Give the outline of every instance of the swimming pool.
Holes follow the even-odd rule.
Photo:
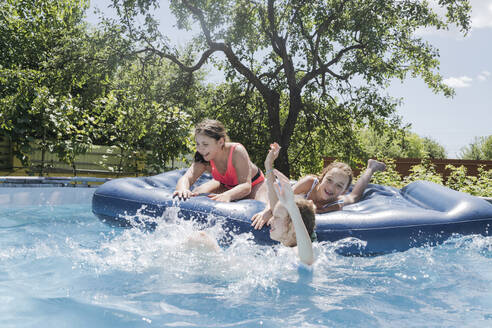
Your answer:
[[[246,235],[237,236],[231,246],[219,253],[208,252],[185,244],[183,240],[197,229],[192,222],[171,221],[159,224],[154,232],[133,228],[117,228],[104,224],[91,213],[90,189],[64,188],[49,191],[43,188],[0,188],[0,327],[408,327],[492,327],[492,238],[480,236],[455,236],[441,246],[414,248],[407,251],[374,257],[343,257],[336,252],[337,247],[354,241],[316,244],[317,261],[311,270],[299,267],[288,248],[255,245]],[[219,225],[206,230],[219,239],[222,233]],[[48,195],[34,206],[29,200],[39,199],[41,194]],[[4,199],[17,200],[20,191],[24,200],[11,203]],[[50,192],[61,191],[59,197],[49,196]],[[171,218],[177,215],[171,210],[165,214]]]

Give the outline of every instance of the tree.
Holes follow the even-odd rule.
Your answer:
[[[146,173],[155,173],[161,170],[168,161],[174,159],[180,154],[189,152],[188,146],[191,128],[191,109],[196,106],[202,91],[198,74],[192,75],[183,72],[168,63],[162,63],[152,62],[147,59],[143,61],[137,60],[122,62],[111,84],[109,93],[104,97],[98,99],[97,105],[100,115],[98,128],[105,133],[105,142],[119,148],[120,163],[115,171],[120,171],[125,167],[131,167],[136,165],[137,161],[146,161]]]
[[[364,154],[364,159],[371,158],[396,158],[400,157],[407,158],[446,158],[446,151],[442,145],[430,138],[426,137],[421,137],[414,133],[409,131],[408,128],[402,131],[396,131],[393,129],[388,129],[381,134],[371,129],[362,129],[359,133],[361,146]]]
[[[16,145],[15,154],[26,163],[34,140],[40,140],[39,146],[43,154],[47,152],[56,152],[60,159],[73,165],[76,155],[86,151],[94,139],[93,128],[98,115],[93,110],[93,101],[105,92],[107,81],[113,73],[120,55],[124,53],[125,43],[118,37],[118,31],[111,26],[105,30],[89,32],[87,25],[83,20],[85,11],[88,6],[87,0],[68,0],[16,1],[12,0],[0,3],[0,52],[0,133],[6,133]]]
[[[423,137],[423,149],[427,156],[431,158],[442,159],[447,157],[447,154],[445,148],[436,141],[431,138],[427,137]]]
[[[484,156],[484,159],[488,160],[492,160],[492,134],[485,139],[485,140],[482,146],[482,152]]]
[[[459,157],[463,159],[478,160],[492,160],[492,135],[486,137],[475,137],[472,143],[466,146],[461,149]]]
[[[436,71],[438,67],[438,51],[414,33],[421,27],[445,29],[452,23],[465,33],[470,29],[470,4],[464,0],[441,0],[438,5],[446,10],[446,17],[440,17],[426,1],[341,0],[321,1],[277,1],[221,0],[215,1],[193,0],[170,0],[171,11],[177,16],[179,28],[188,28],[193,20],[199,24],[201,32],[196,41],[196,48],[202,51],[195,65],[186,65],[177,58],[172,48],[159,34],[157,21],[152,17],[152,9],[159,6],[159,0],[128,1],[122,0],[113,0],[113,4],[132,39],[141,41],[139,51],[155,53],[174,62],[186,71],[198,70],[216,51],[224,54],[226,61],[224,69],[229,80],[242,78],[252,84],[262,97],[268,112],[268,127],[271,140],[279,142],[282,146],[277,167],[288,174],[290,170],[288,157],[290,143],[301,114],[307,111],[306,98],[314,99],[322,105],[323,111],[316,112],[318,124],[329,130],[331,124],[344,124],[342,129],[348,132],[353,125],[381,124],[381,119],[390,117],[395,111],[396,102],[381,92],[392,78],[404,79],[409,75],[422,78],[431,89],[449,96],[453,94],[452,90],[442,83],[442,78]],[[346,122],[333,122],[327,113],[338,112],[337,118]],[[143,27],[137,24],[136,17],[145,16]]]

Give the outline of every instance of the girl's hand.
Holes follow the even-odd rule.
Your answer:
[[[270,209],[266,209],[256,214],[251,218],[252,222],[251,226],[253,226],[256,230],[260,229],[271,219],[272,215],[272,211]]]
[[[275,191],[279,200],[284,206],[293,205],[295,206],[294,193],[290,183],[290,181],[287,177],[277,170],[274,170],[274,174],[277,179],[277,183],[274,184]]]
[[[281,147],[275,142],[270,145],[270,149],[265,160],[264,165],[265,163],[265,168],[266,170],[270,170],[273,168],[273,164],[276,159],[278,158],[279,152]]]
[[[197,194],[187,189],[185,190],[175,190],[173,194],[173,198],[176,196],[178,196],[179,199],[185,200],[191,197],[197,196]]]

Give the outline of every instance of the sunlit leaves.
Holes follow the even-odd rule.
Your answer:
[[[490,136],[475,137],[473,141],[468,145],[462,148],[460,152],[460,158],[464,159],[475,160],[492,160],[492,135],[488,135]]]
[[[470,27],[470,7],[468,1],[456,0],[441,0],[438,4],[425,1],[409,0],[394,1],[378,0],[350,0],[306,1],[272,0],[268,1],[222,0],[218,1],[196,0],[172,0],[171,9],[177,18],[179,27],[188,28],[193,24],[197,24],[200,38],[196,50],[205,51],[220,43],[228,50],[227,59],[224,63],[216,62],[219,68],[224,70],[227,82],[231,83],[245,80],[255,86],[262,96],[269,113],[268,119],[271,138],[280,142],[284,146],[281,153],[287,151],[291,140],[300,137],[307,140],[313,135],[312,130],[305,129],[294,137],[295,126],[311,115],[308,108],[322,108],[316,112],[323,125],[332,127],[334,139],[332,145],[345,143],[339,138],[353,137],[354,126],[366,125],[377,126],[392,122],[398,101],[381,94],[393,79],[404,79],[410,76],[420,78],[434,91],[451,97],[453,90],[443,84],[439,71],[438,50],[417,35],[419,29],[444,29],[453,24],[466,33]],[[136,7],[134,2],[115,1],[124,11],[132,13]],[[289,161],[300,157],[294,152],[289,152]],[[335,113],[347,113],[338,118]],[[147,5],[154,0],[146,0]]]
[[[108,58],[106,40],[98,33],[90,34],[83,19],[88,2],[82,0],[46,1],[9,1],[0,3],[0,49],[9,49],[0,53],[0,111],[2,118],[0,132],[7,134],[15,145],[16,155],[20,158],[27,159],[26,155],[32,150],[34,140],[40,140],[37,146],[43,151],[55,152],[61,160],[71,164],[77,154],[85,152],[93,142],[93,124],[97,121],[96,114],[91,109],[92,101],[104,91],[106,79],[115,65]],[[117,42],[112,42],[113,49],[119,49],[121,45]]]

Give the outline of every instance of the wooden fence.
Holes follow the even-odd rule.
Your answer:
[[[23,167],[21,163],[13,156],[12,149],[12,145],[8,137],[0,135],[0,175],[34,175],[39,174],[41,165],[44,165],[43,171],[45,175],[74,176],[72,175],[89,176],[100,176],[105,177],[119,175],[132,176],[139,175],[145,164],[141,162],[123,168],[123,172],[117,172],[120,162],[119,150],[117,147],[101,146],[93,146],[88,153],[77,156],[75,162],[75,173],[73,167],[63,162],[59,161],[56,154],[45,153],[43,161],[42,152],[33,144],[34,152],[30,157],[31,167]],[[445,169],[446,165],[450,164],[456,167],[463,166],[467,168],[467,175],[478,176],[478,167],[482,166],[487,170],[492,169],[492,161],[486,160],[436,159],[431,159],[438,173],[442,175],[445,182],[451,171]],[[403,177],[409,175],[411,167],[421,163],[421,159],[415,158],[397,158],[395,161],[397,172]],[[166,163],[165,167],[180,168],[185,167],[187,164],[180,161]],[[324,160],[325,166],[336,159],[332,157],[326,157]],[[354,176],[360,175],[360,168],[354,168]]]
[[[478,176],[478,169],[481,165],[486,170],[492,169],[492,160],[473,160],[451,159],[430,159],[436,170],[436,172],[442,175],[445,182],[451,171],[444,168],[448,165],[452,165],[456,167],[464,166],[467,171],[467,175],[472,176]],[[402,177],[409,176],[411,167],[422,163],[420,158],[396,158],[395,161],[396,170]],[[324,160],[325,166],[336,159],[332,157],[326,157]],[[358,176],[361,173],[359,168],[353,168],[354,176]]]
[[[57,154],[46,152],[43,154],[35,142],[31,145],[34,150],[29,156],[30,166],[26,167],[13,155],[12,148],[9,138],[0,135],[0,176],[14,176],[36,175],[53,176],[82,176],[105,177],[128,176],[135,176],[142,175],[146,164],[142,161],[135,161],[132,163],[126,163],[122,166],[120,162],[120,149],[116,147],[93,145],[88,153],[77,155],[75,159],[74,168],[66,163],[59,160]],[[183,168],[186,164],[181,161],[171,161],[162,166],[164,168]]]

